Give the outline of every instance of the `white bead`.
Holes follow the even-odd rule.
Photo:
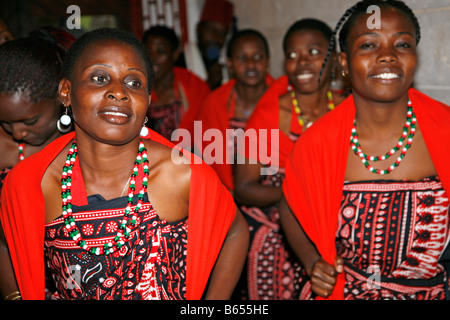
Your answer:
[[[147,127],[143,126],[141,130],[140,135],[144,137],[148,135],[149,133],[149,131]]]
[[[65,114],[61,116],[60,121],[62,125],[67,126],[71,123],[71,119],[70,116],[69,116]]]

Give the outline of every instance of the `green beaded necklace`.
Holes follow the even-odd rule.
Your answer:
[[[110,254],[116,251],[122,247],[128,239],[131,231],[129,225],[135,226],[138,214],[143,202],[144,195],[147,190],[149,171],[147,152],[143,142],[140,141],[139,149],[130,179],[127,204],[124,210],[124,216],[121,222],[116,236],[113,241],[109,241],[102,246],[96,247],[89,246],[86,241],[82,239],[81,234],[75,223],[75,219],[72,212],[71,195],[72,172],[77,156],[77,146],[75,140],[69,150],[63,170],[61,179],[62,183],[62,206],[64,222],[69,234],[77,244],[91,254],[95,255]],[[141,163],[143,167],[144,176],[141,189],[138,195],[138,204],[131,215],[131,210],[135,188],[136,177],[138,176],[138,168]]]

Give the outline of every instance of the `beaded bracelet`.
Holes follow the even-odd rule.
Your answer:
[[[17,292],[14,292],[8,295],[3,299],[5,300],[16,300],[21,299],[21,295],[19,291],[15,291]]]

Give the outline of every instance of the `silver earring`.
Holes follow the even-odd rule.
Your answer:
[[[140,134],[142,137],[146,137],[149,134],[149,130],[148,129],[145,125],[147,123],[148,119],[147,116],[144,121],[143,127],[141,129]]]
[[[62,133],[66,133],[70,131],[71,129],[71,122],[72,122],[71,118],[68,114],[68,107],[66,107],[64,113],[57,122],[57,126],[58,130]],[[64,106],[66,105],[64,104],[63,104]]]

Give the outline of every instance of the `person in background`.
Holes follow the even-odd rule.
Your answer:
[[[41,150],[51,142],[71,129],[70,123],[65,122],[67,118],[58,97],[58,86],[62,73],[62,65],[66,50],[58,46],[62,43],[43,28],[30,33],[29,37],[11,40],[0,46],[0,58],[3,62],[0,66],[0,147],[2,154],[0,161],[0,192],[3,187],[4,179],[10,171],[17,163]],[[8,250],[3,233],[0,233],[0,271],[6,274],[12,272]],[[0,291],[5,297],[8,292],[14,292],[17,285],[13,278],[4,281]],[[67,33],[65,43],[70,43],[71,36]],[[8,298],[13,299],[19,296],[13,295]],[[51,285],[47,291],[51,291]]]
[[[0,58],[3,62],[0,66],[0,148],[3,152],[0,161],[0,189],[6,175],[13,166],[23,159],[43,149],[47,144],[72,128],[69,124],[63,125],[61,119],[65,112],[57,96],[58,83],[61,77],[63,59],[68,48],[76,40],[63,31],[55,33],[53,28],[51,33],[47,28],[41,28],[31,32],[29,37],[12,40],[1,47]]]
[[[183,49],[184,58],[186,67],[195,73],[207,82],[212,90],[216,89],[222,84],[228,80],[227,70],[225,63],[224,47],[228,36],[233,30],[233,4],[226,0],[205,0],[200,18],[196,29],[197,43],[191,42],[186,43]]]
[[[281,230],[279,218],[279,203],[282,195],[281,184],[284,178],[284,168],[285,162],[296,140],[311,124],[336,106],[343,98],[329,93],[330,79],[331,59],[327,59],[327,52],[332,31],[324,22],[316,19],[302,19],[292,24],[287,31],[283,40],[283,48],[285,55],[285,75],[276,80],[260,99],[246,125],[246,133],[256,132],[257,140],[241,152],[246,157],[245,163],[236,165],[234,177],[235,199],[244,214],[251,229],[251,242],[247,265],[248,294],[250,299],[305,299],[309,296],[304,286],[307,282],[297,258],[288,245]],[[265,149],[270,156],[269,163],[260,152]],[[261,170],[267,170],[263,175]],[[264,130],[268,135],[263,135]]]
[[[8,174],[2,192],[0,218],[11,256],[14,273],[1,273],[0,289],[3,296],[21,297],[25,299],[44,299],[44,266],[49,268],[57,290],[53,294],[53,299],[214,299],[228,299],[241,272],[248,246],[248,226],[233,201],[232,197],[208,165],[192,160],[192,154],[175,146],[157,133],[144,127],[154,77],[152,64],[145,46],[132,34],[119,29],[101,28],[84,34],[73,45],[66,56],[59,94],[61,101],[72,108],[74,131],[57,139],[36,155],[17,164]],[[3,284],[17,280],[16,292],[7,292]],[[183,161],[175,163],[174,156]]]
[[[175,61],[177,60],[180,53],[180,49],[179,40],[174,30],[165,26],[153,26],[144,33],[143,38],[143,42],[147,48],[154,66],[155,74],[155,78],[151,104],[147,114],[148,118],[147,126],[171,141],[174,130],[181,128],[185,129],[193,134],[193,126],[201,106],[206,96],[210,93],[210,89],[206,82],[190,71],[184,68],[174,66]],[[192,148],[192,143],[190,143],[186,148]]]
[[[4,19],[0,18],[0,45],[6,42],[14,39],[14,37],[8,25]]]
[[[223,158],[219,160],[214,157],[210,164],[230,191],[234,191],[234,181],[233,172],[236,161],[237,149],[236,142],[244,128],[258,101],[274,80],[268,72],[269,60],[269,48],[266,38],[259,31],[251,29],[245,29],[237,32],[229,41],[227,47],[227,66],[233,78],[214,91],[206,98],[200,111],[198,119],[201,123],[203,133],[210,129],[218,129],[223,138],[222,149]],[[208,147],[208,143],[199,138],[197,145],[201,151]],[[231,130],[234,134],[228,134]],[[208,163],[208,159],[203,159]]]
[[[341,51],[339,55],[341,66],[351,81],[352,93],[339,107],[322,118],[298,140],[286,165],[286,176],[283,186],[284,198],[279,208],[283,229],[311,279],[311,288],[318,298],[338,299],[403,300],[448,299],[448,274],[450,227],[449,207],[450,173],[448,164],[450,136],[450,108],[418,91],[412,87],[418,60],[417,49],[421,36],[419,23],[412,10],[402,1],[369,0],[358,2],[346,11],[336,26],[333,37],[339,39]],[[371,16],[369,6],[377,6],[380,10],[380,28],[372,29],[367,23]]]

